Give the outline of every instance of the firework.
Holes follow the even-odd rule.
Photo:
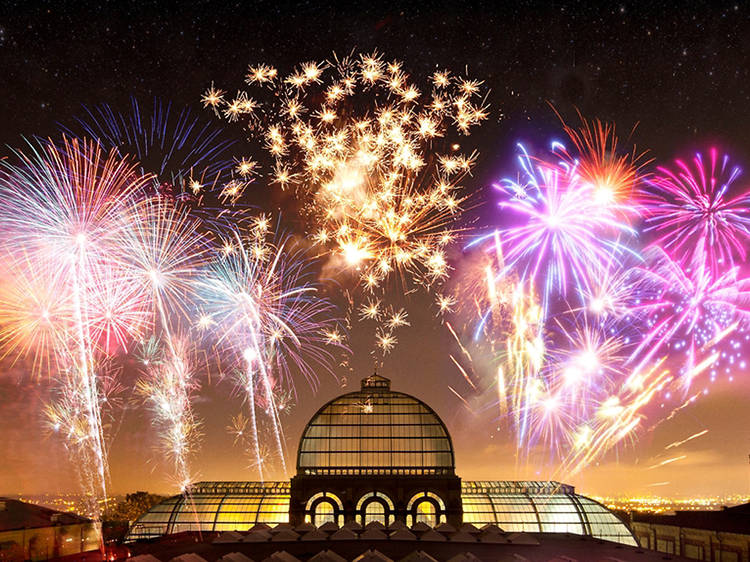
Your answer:
[[[560,145],[562,156],[568,164],[574,167],[582,182],[589,187],[595,205],[610,212],[619,213],[621,219],[629,221],[637,214],[633,204],[633,195],[640,180],[639,171],[645,165],[644,154],[638,154],[635,149],[629,153],[622,153],[619,148],[619,143],[614,124],[605,123],[598,120],[588,121],[579,114],[582,126],[578,129],[564,124],[564,129],[575,150],[573,154]]]
[[[152,339],[145,345],[150,351],[144,356],[143,367],[143,377],[137,382],[137,389],[150,405],[155,419],[155,423],[160,429],[162,449],[173,462],[175,477],[182,491],[188,490],[191,480],[188,458],[195,449],[199,438],[200,425],[193,412],[192,405],[192,396],[198,389],[199,385],[195,377],[194,368],[185,340],[171,336],[167,348]]]
[[[118,111],[107,103],[84,109],[85,115],[76,119],[76,125],[63,130],[72,135],[81,135],[98,140],[106,149],[115,149],[123,156],[128,155],[136,158],[142,173],[150,175],[160,194],[174,190],[174,196],[198,196],[204,191],[216,188],[220,189],[231,180],[231,172],[235,165],[231,151],[236,142],[223,131],[187,108],[175,109],[171,104],[156,99],[150,104],[143,104],[132,97],[128,111]]]
[[[190,214],[188,210],[163,197],[153,197],[140,200],[132,204],[121,242],[125,252],[125,266],[128,270],[132,285],[138,289],[142,299],[152,314],[152,325],[166,349],[156,351],[144,366],[144,377],[139,382],[139,389],[152,406],[157,425],[164,427],[163,440],[167,454],[174,460],[175,475],[182,491],[189,487],[190,474],[187,456],[195,449],[197,440],[196,420],[192,411],[191,398],[197,385],[186,343],[187,338],[175,332],[175,326],[190,321],[194,307],[194,281],[208,254],[208,239],[200,230],[200,222]]]
[[[744,257],[737,246],[746,234],[741,198],[721,199],[738,173],[712,154],[711,165],[704,168],[699,157],[695,164],[698,175],[682,163],[680,174],[661,172],[641,188],[635,156],[616,156],[614,128],[585,122],[582,132],[568,131],[575,153],[554,142],[550,157],[535,158],[521,145],[519,178],[499,183],[506,226],[478,238],[466,247],[482,249],[475,265],[464,259],[462,273],[470,279],[459,284],[466,292],[453,291],[447,316],[474,319],[473,342],[500,362],[490,371],[497,387],[500,420],[510,420],[523,457],[540,445],[561,459],[563,470],[577,472],[608,451],[636,435],[656,398],[667,404],[673,395],[684,397],[696,378],[708,372],[713,381],[719,370],[745,364],[741,354],[747,324],[750,286],[735,261]],[[681,205],[690,197],[716,207],[716,216],[699,215],[697,201],[690,210],[662,204],[681,195]],[[642,213],[648,218],[646,228],[660,233],[659,241],[643,248],[634,218]],[[655,188],[656,192],[634,203],[636,192]],[[516,284],[510,300],[502,286],[510,281]],[[671,412],[679,411],[698,397],[694,394]],[[495,317],[513,318],[510,324],[494,321]],[[466,371],[456,362],[462,377]]]
[[[71,318],[70,301],[65,294],[55,289],[55,277],[48,272],[40,272],[33,262],[26,256],[16,256],[9,254],[2,259],[3,280],[0,286],[0,344],[3,350],[2,356],[15,360],[31,358],[31,371],[38,376],[59,370],[57,351],[59,343],[65,339],[61,331],[68,326],[67,320]]]
[[[190,318],[193,309],[194,281],[208,257],[210,239],[200,228],[201,222],[189,213],[188,209],[163,197],[152,197],[139,200],[129,206],[126,225],[118,241],[123,251],[122,265],[128,273],[131,284],[137,287],[148,307],[155,315],[154,321],[169,338],[171,321]]]
[[[264,216],[255,221],[247,237],[235,232],[208,267],[199,285],[203,309],[203,325],[210,328],[208,332],[217,349],[228,354],[240,390],[244,393],[249,411],[250,437],[254,454],[254,464],[258,469],[262,480],[264,474],[256,406],[263,405],[275,445],[275,457],[285,471],[284,438],[274,389],[285,383],[289,385],[295,372],[314,382],[316,367],[328,370],[333,359],[330,346],[335,344],[330,335],[338,329],[333,307],[318,295],[311,260],[292,240],[275,237]]]
[[[14,152],[16,163],[1,162],[0,195],[4,202],[0,215],[5,256],[18,257],[12,269],[11,282],[18,280],[28,289],[31,278],[38,295],[19,303],[23,307],[30,303],[29,312],[42,305],[42,320],[55,324],[44,330],[42,337],[28,344],[20,342],[30,336],[29,330],[19,329],[19,314],[0,317],[3,328],[3,343],[7,348],[26,349],[39,343],[53,348],[62,386],[62,409],[72,408],[70,416],[58,416],[62,420],[72,420],[74,427],[67,434],[76,438],[68,444],[80,455],[79,467],[93,476],[84,479],[92,496],[106,498],[107,456],[102,423],[102,366],[109,350],[102,344],[101,333],[110,334],[113,314],[122,312],[121,307],[113,307],[112,293],[106,288],[126,281],[121,268],[114,266],[119,249],[117,238],[125,225],[123,219],[129,200],[137,195],[148,179],[135,173],[135,166],[111,154],[105,156],[97,143],[64,139],[60,147],[51,143],[29,144],[26,152]],[[58,294],[63,306],[54,308],[55,314],[49,314],[49,295]]]
[[[519,145],[519,161],[522,171],[518,180],[506,179],[496,186],[503,196],[500,207],[505,213],[517,216],[520,223],[501,229],[500,236],[506,268],[515,268],[522,278],[532,281],[541,290],[545,312],[556,295],[566,298],[570,286],[582,292],[606,265],[626,252],[619,237],[635,235],[635,231],[617,217],[613,204],[603,209],[592,195],[592,185],[583,181],[576,167],[561,163],[552,163],[532,158],[523,146]],[[483,237],[473,243],[481,243],[489,238]]]
[[[687,266],[694,260],[700,262],[706,260],[714,275],[733,266],[737,260],[744,261],[747,256],[747,249],[750,238],[750,190],[733,196],[729,193],[741,172],[739,167],[730,165],[729,157],[711,148],[706,159],[702,153],[697,153],[691,163],[676,159],[674,169],[659,166],[658,171],[650,180],[644,195],[647,211],[647,230],[653,231],[658,237],[656,243],[672,253],[679,262]]]
[[[249,68],[247,82],[254,90],[240,92],[232,99],[212,86],[203,97],[203,104],[230,121],[243,121],[265,146],[270,183],[282,190],[294,190],[309,221],[309,231],[316,244],[332,257],[328,267],[337,272],[350,271],[365,294],[385,295],[384,287],[392,280],[429,289],[442,284],[449,272],[445,248],[457,235],[456,223],[465,199],[461,192],[460,182],[472,169],[476,154],[461,154],[458,139],[487,118],[487,108],[481,97],[481,83],[449,72],[437,72],[422,87],[412,82],[399,61],[387,64],[378,53],[320,63],[306,63],[286,77],[267,64]],[[376,326],[378,346],[385,352],[396,343],[389,326]],[[261,173],[261,164],[246,158],[238,164],[238,173],[245,179]],[[235,198],[242,188],[237,184],[229,196]]]
[[[642,362],[647,361],[659,354],[674,354],[685,358],[680,371],[684,376],[683,381],[688,387],[692,377],[702,370],[696,368],[706,357],[713,356],[715,346],[723,339],[744,330],[750,311],[750,279],[742,277],[737,266],[730,268],[717,278],[712,274],[707,255],[702,263],[695,260],[686,268],[663,249],[653,245],[648,251],[648,267],[638,268],[643,280],[643,293],[639,303],[632,308],[645,316],[648,330],[643,337],[634,353],[636,360]]]

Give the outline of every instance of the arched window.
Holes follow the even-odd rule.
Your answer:
[[[437,511],[434,503],[428,500],[422,500],[415,505],[415,523],[419,523],[422,522],[432,527],[437,526]]]
[[[433,527],[446,521],[445,510],[445,505],[442,499],[434,493],[428,491],[415,494],[407,504],[407,525],[411,526],[417,523],[422,522]]]
[[[357,516],[357,520],[360,524],[365,525],[376,520],[384,525],[389,525],[394,522],[395,518],[394,511],[394,505],[391,499],[386,495],[381,492],[375,491],[366,494],[360,498],[356,506]]]
[[[339,498],[334,494],[327,492],[319,492],[311,497],[307,500],[305,511],[305,521],[313,524],[319,526],[329,521],[333,522],[340,526],[343,525],[343,504]]]
[[[336,522],[335,511],[335,506],[329,501],[322,500],[315,505],[312,517],[312,523],[316,526],[320,526],[327,522]]]
[[[366,505],[365,509],[364,522],[364,526],[371,522],[376,521],[381,523],[386,524],[385,517],[385,506],[378,501],[371,501]]]

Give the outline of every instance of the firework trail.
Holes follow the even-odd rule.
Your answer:
[[[250,67],[245,81],[253,88],[229,100],[222,91],[212,87],[203,96],[203,104],[230,121],[241,121],[264,145],[270,184],[295,193],[309,224],[309,233],[323,252],[332,256],[328,268],[358,280],[355,297],[386,299],[385,286],[396,281],[404,285],[405,294],[416,286],[430,290],[444,282],[449,272],[445,249],[458,233],[456,225],[464,199],[459,182],[472,170],[476,154],[461,154],[458,140],[487,118],[487,108],[481,97],[481,83],[446,71],[437,72],[420,88],[405,72],[401,62],[386,63],[378,53],[320,63],[305,63],[288,76],[281,76],[276,69],[266,65]],[[397,343],[392,326],[379,321],[376,328],[378,346],[386,353]],[[247,180],[262,172],[263,166],[255,160],[241,159],[236,167],[239,175]],[[226,198],[235,202],[247,184],[235,182],[226,191]],[[361,302],[350,308],[354,314]]]
[[[139,382],[139,389],[152,406],[158,424],[166,428],[163,443],[167,453],[174,461],[176,476],[182,490],[187,490],[191,482],[187,456],[195,449],[198,433],[196,420],[192,410],[191,399],[198,386],[186,344],[187,337],[174,328],[190,321],[194,307],[194,287],[198,273],[208,257],[209,239],[200,229],[200,221],[191,215],[188,209],[163,196],[141,199],[131,205],[128,226],[123,232],[121,244],[127,254],[125,266],[153,316],[152,326],[167,349],[144,361],[145,378]]]
[[[80,467],[92,475],[83,479],[89,486],[91,497],[106,498],[107,456],[102,419],[101,369],[109,350],[102,346],[102,330],[107,333],[114,310],[106,306],[112,302],[106,287],[127,282],[121,268],[112,266],[112,257],[118,254],[117,236],[125,226],[123,219],[129,201],[141,191],[148,178],[137,174],[135,166],[111,153],[105,156],[97,143],[64,139],[59,147],[51,143],[29,144],[25,152],[14,151],[15,164],[8,160],[1,162],[0,195],[4,202],[0,215],[4,250],[7,257],[16,259],[11,272],[25,270],[22,275],[10,277],[27,286],[30,279],[50,285],[34,287],[40,290],[39,297],[20,302],[34,307],[46,303],[49,294],[58,293],[65,304],[52,315],[42,312],[43,320],[56,323],[53,328],[44,330],[44,345],[52,345],[62,385],[62,408],[70,407],[72,414],[58,419],[74,419],[75,430],[67,433],[78,436],[68,444],[80,457]],[[16,310],[10,317],[2,316],[3,342],[7,349],[27,349],[40,342],[20,343],[30,332],[18,328],[19,317]],[[36,362],[37,367],[50,364]]]
[[[603,398],[599,403],[593,416],[589,419],[579,423],[571,436],[572,440],[571,447],[559,468],[560,472],[579,472],[593,461],[626,439],[632,438],[636,431],[641,425],[645,417],[644,410],[673,380],[668,368],[664,367],[663,357],[642,371],[633,371],[621,384],[618,390]]]
[[[511,383],[511,388],[504,387],[501,394],[511,399],[510,410],[513,415],[519,444],[525,444],[528,427],[528,417],[529,409],[524,406],[525,400],[533,393],[539,390],[539,386],[543,382],[537,377],[543,365],[545,350],[543,334],[543,322],[542,311],[536,300],[533,288],[519,283],[513,297],[513,308],[512,331],[508,334],[506,346],[507,366],[505,385]],[[501,412],[506,405],[500,404]]]
[[[686,438],[682,440],[676,441],[667,445],[665,448],[665,450],[678,447],[686,443],[702,436],[709,432],[708,428],[701,431],[691,435]]]
[[[156,425],[162,429],[160,433],[164,452],[173,460],[175,477],[182,491],[187,492],[191,482],[191,474],[188,459],[191,453],[196,449],[200,434],[200,424],[194,414],[192,407],[193,394],[199,389],[186,341],[177,339],[170,335],[167,349],[154,339],[149,340],[144,347],[143,366],[144,375],[137,383],[137,390],[151,406]]]
[[[77,118],[74,126],[62,128],[67,134],[97,139],[104,148],[117,150],[121,156],[130,155],[138,161],[142,173],[151,175],[155,185],[160,193],[178,196],[200,196],[204,191],[222,187],[231,180],[231,172],[235,165],[232,155],[232,151],[236,141],[223,130],[186,107],[178,110],[170,104],[154,98],[151,104],[142,104],[135,98],[131,98],[129,110],[120,111],[107,104],[101,104],[94,107],[84,107],[84,115]]]
[[[260,404],[270,426],[275,446],[275,456],[282,469],[286,470],[283,432],[274,388],[285,383],[289,384],[294,374],[299,373],[310,381],[316,380],[315,368],[329,369],[333,356],[328,346],[339,346],[338,325],[333,306],[318,295],[311,258],[290,239],[273,235],[267,217],[261,216],[256,219],[245,237],[237,230],[209,265],[198,285],[203,307],[201,325],[205,327],[216,348],[231,357],[239,389],[246,395],[254,462],[263,480],[264,475],[258,416],[255,408]]]
[[[656,244],[668,251],[683,265],[688,266],[695,260],[702,261],[706,258],[712,275],[716,276],[722,271],[733,266],[736,261],[745,261],[750,237],[750,190],[731,197],[730,191],[742,171],[736,166],[731,166],[728,155],[719,155],[717,149],[711,148],[706,159],[702,153],[696,153],[691,163],[676,159],[674,168],[659,167],[656,174],[651,177],[643,194],[644,204],[647,211],[647,231],[653,231],[657,236]]]
[[[249,453],[249,464],[247,468],[261,470],[272,459],[273,455],[269,448],[262,443],[256,449],[256,439],[257,435],[254,423],[241,413],[232,418],[232,422],[226,429],[233,437],[234,445]]]
[[[661,461],[653,465],[648,467],[647,470],[650,470],[664,466],[687,458],[687,455],[682,455],[675,457]]]

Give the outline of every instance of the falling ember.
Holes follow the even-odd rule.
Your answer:
[[[687,455],[682,455],[680,456],[668,459],[665,460],[648,467],[648,471],[649,470],[661,467],[684,459],[687,458]]]

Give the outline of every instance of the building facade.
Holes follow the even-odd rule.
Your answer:
[[[33,560],[45,560],[92,551],[99,549],[102,541],[101,524],[75,514],[56,511],[48,508],[11,499],[0,498],[0,561]]]
[[[750,503],[717,511],[679,511],[670,515],[643,514],[633,513],[632,528],[640,546],[663,553],[698,560],[716,562],[750,562]]]
[[[443,522],[459,525],[462,519],[461,480],[455,475],[455,461],[451,439],[446,427],[434,411],[416,398],[390,390],[390,380],[378,375],[363,379],[360,391],[345,394],[324,405],[312,418],[303,432],[298,449],[297,474],[291,479],[289,516],[292,525],[308,521],[318,525],[330,520],[342,525],[351,519],[363,524],[376,519],[388,524],[396,520],[411,524],[421,521],[433,526]]]
[[[363,525],[376,521],[386,526],[398,523],[409,527],[421,523],[434,527],[444,523],[456,527],[464,523],[497,525],[507,532],[566,533],[589,536],[629,545],[637,545],[626,524],[604,506],[575,492],[574,487],[554,482],[520,481],[462,481],[456,473],[454,449],[447,427],[430,407],[415,397],[392,390],[388,378],[373,374],[362,381],[360,390],[343,395],[325,404],[312,418],[303,431],[298,448],[296,475],[288,482],[203,482],[192,486],[189,502],[182,496],[175,496],[155,506],[132,526],[128,536],[131,541],[184,531],[222,531],[245,530],[261,522],[271,525],[281,523],[343,526],[348,523]]]

